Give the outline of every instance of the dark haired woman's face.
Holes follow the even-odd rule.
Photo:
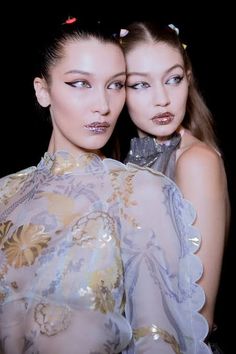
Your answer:
[[[120,48],[114,44],[110,43],[103,43],[93,38],[68,41],[65,46],[63,58],[51,67],[50,74],[51,78],[49,87],[43,79],[36,78],[34,83],[38,100],[41,105],[46,106],[50,105],[50,111],[52,120],[55,143],[54,150],[65,149],[77,153],[78,149],[87,150],[97,150],[104,146],[110,137],[125,101],[125,88],[124,86],[126,77],[125,73],[126,69],[124,57]]]
[[[127,104],[130,115],[133,121],[138,128],[140,136],[148,134],[154,135],[160,140],[167,138],[179,127],[183,120],[186,109],[186,103],[188,95],[188,78],[184,66],[183,59],[178,50],[163,42],[153,43],[145,43],[140,43],[126,55],[127,65]]]

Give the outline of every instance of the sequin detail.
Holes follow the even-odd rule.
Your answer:
[[[142,138],[138,138],[136,137],[131,140],[130,146],[130,150],[125,160],[125,163],[129,163],[128,162],[136,164],[140,166],[144,166],[149,167],[164,174],[174,180],[175,172],[174,174],[175,169],[176,151],[180,145],[181,139],[181,134],[175,133],[169,140],[164,143],[158,143],[155,138],[149,136]]]

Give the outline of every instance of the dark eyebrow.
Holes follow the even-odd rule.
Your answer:
[[[73,69],[75,70],[70,70],[66,72],[65,71],[65,75],[70,74],[80,74],[90,76],[94,75],[93,74],[93,73],[81,70]],[[111,79],[115,78],[122,75],[126,75],[126,72],[121,72],[116,74],[115,73],[112,77],[111,75]]]
[[[148,75],[148,73],[142,72],[128,72],[127,75],[128,77],[133,76],[138,76],[147,77]],[[173,70],[173,69],[178,68],[182,68],[180,69],[184,70],[184,67],[183,66],[179,64],[176,64],[174,65],[165,71],[165,74],[167,74]]]

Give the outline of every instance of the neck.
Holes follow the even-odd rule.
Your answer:
[[[79,148],[75,146],[69,147],[62,146],[58,146],[58,144],[56,144],[53,133],[52,134],[49,143],[47,152],[48,151],[50,154],[54,154],[57,151],[66,151],[76,157],[79,155],[81,155],[84,153],[92,153],[97,155],[102,159],[105,157],[101,151],[99,149],[95,150],[90,150]]]
[[[182,138],[183,134],[184,136],[185,130],[181,125],[177,130],[177,131],[181,136]]]

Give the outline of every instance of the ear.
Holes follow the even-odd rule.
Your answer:
[[[192,74],[191,70],[188,70],[186,74],[187,78],[188,84],[190,84],[192,78]]]
[[[50,104],[50,96],[49,92],[48,85],[45,79],[43,78],[36,77],[33,82],[36,96],[37,98],[38,103],[43,107],[48,107]]]

